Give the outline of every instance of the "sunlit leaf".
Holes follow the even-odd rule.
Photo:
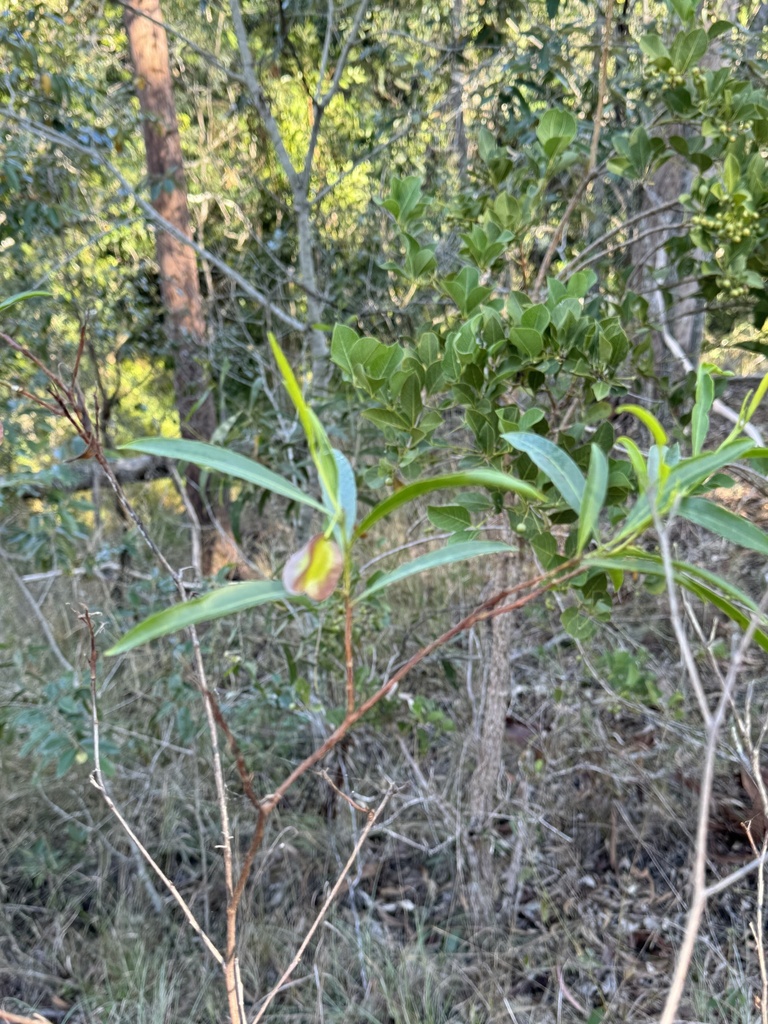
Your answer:
[[[286,390],[296,409],[309,446],[311,456],[323,488],[329,499],[335,512],[339,511],[338,478],[337,465],[330,442],[322,425],[316,415],[306,402],[292,368],[274,336],[269,333],[269,342]]]
[[[642,422],[650,431],[657,445],[661,447],[667,445],[668,441],[667,435],[657,418],[647,410],[640,406],[630,404],[621,406],[616,409],[616,413],[630,413]]]

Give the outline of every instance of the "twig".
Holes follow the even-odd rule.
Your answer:
[[[702,717],[708,730],[712,728],[712,716],[697,665],[683,624],[674,576],[673,560],[666,526],[659,521],[658,516],[653,515],[659,543],[659,549],[663,564],[670,609],[670,617],[683,661],[697,700]]]
[[[179,242],[190,247],[201,259],[205,260],[236,284],[244,294],[270,313],[277,320],[294,330],[304,333],[310,329],[308,325],[292,316],[273,303],[244,277],[222,260],[159,214],[150,203],[141,196],[114,164],[97,149],[83,144],[64,134],[21,115],[4,106],[0,111],[0,116],[7,117],[23,127],[32,134],[68,149],[74,150],[90,157],[111,173],[120,184],[127,195],[131,197],[148,219]]]
[[[757,894],[756,921],[750,921],[750,929],[756,948],[761,980],[761,996],[760,1007],[762,1024],[768,1024],[768,967],[766,963],[765,937],[765,867],[763,863],[758,870],[758,890]],[[763,857],[768,849],[768,835],[764,836],[762,842],[762,854],[758,855],[758,851],[751,829],[751,822],[746,822],[745,827],[748,840],[754,855]]]
[[[183,503],[190,523],[191,533],[191,561],[197,581],[203,578],[202,566],[202,551],[201,528],[200,520],[192,503],[175,464],[171,463],[169,467],[170,475],[176,490]]]
[[[52,1024],[47,1017],[37,1014],[33,1017],[17,1014],[0,1009],[0,1020],[7,1021],[11,1024]]]
[[[610,50],[613,16],[614,0],[606,0],[605,19],[599,73],[598,94],[593,126],[593,131],[590,148],[588,171],[592,172],[596,165],[602,117],[607,87],[607,69]]]
[[[338,893],[347,875],[352,868],[359,853],[376,821],[381,814],[391,795],[394,787],[390,787],[377,808],[369,813],[366,823],[348,859],[315,920],[302,941],[293,959],[280,978],[268,994],[251,1024],[259,1024],[275,996],[299,964],[304,953]]]
[[[65,671],[74,675],[75,671],[74,667],[63,654],[53,634],[49,624],[27,586],[15,570],[8,555],[4,549],[0,548],[0,559],[5,563],[6,569],[26,600],[48,644],[53,655]]]
[[[224,966],[224,958],[197,920],[191,909],[183,898],[174,884],[162,870],[138,837],[111,797],[102,772],[100,757],[100,737],[97,698],[97,654],[94,628],[90,614],[88,609],[78,617],[83,621],[89,633],[90,643],[89,661],[91,696],[91,718],[93,742],[94,769],[91,776],[91,783],[101,794],[107,806],[149,866],[156,874],[181,909],[190,925],[199,936],[208,950],[219,965]]]
[[[659,1024],[673,1024],[682,996],[708,897],[726,886],[706,887],[707,840],[709,827],[709,814],[714,778],[714,769],[719,734],[744,658],[768,604],[768,591],[766,591],[757,609],[752,615],[737,650],[733,654],[717,706],[708,726],[700,791],[690,906],[682,944]],[[727,881],[728,886],[735,881],[736,872]],[[751,870],[763,862],[760,858]]]
[[[542,289],[562,236],[578,203],[589,185],[598,172],[596,168],[587,171],[571,197],[563,215],[553,234],[541,264],[532,290],[534,294],[540,293]]]

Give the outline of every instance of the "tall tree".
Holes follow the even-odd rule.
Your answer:
[[[148,175],[153,204],[157,212],[187,238],[192,238],[182,151],[174,98],[168,42],[159,0],[136,0],[125,12],[124,18],[142,118]],[[175,393],[183,437],[208,441],[216,426],[215,404],[203,360],[207,345],[207,334],[199,283],[196,253],[178,237],[158,228],[156,232],[156,256],[159,270],[166,331],[173,355]],[[203,532],[202,571],[207,574],[234,558],[234,548],[222,544],[220,531],[216,530],[209,502],[201,486],[199,470],[191,466],[188,471],[188,495]]]

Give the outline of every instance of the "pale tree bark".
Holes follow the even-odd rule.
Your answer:
[[[489,663],[479,733],[479,760],[469,783],[470,843],[468,853],[470,864],[470,904],[477,919],[486,919],[493,910],[496,898],[497,877],[492,860],[492,838],[489,833],[492,813],[496,804],[499,780],[503,762],[503,744],[511,684],[511,651],[514,639],[514,620],[511,614],[494,617],[488,628]],[[491,594],[509,588],[513,570],[513,560],[510,555],[500,558],[489,586]]]
[[[454,0],[451,13],[453,55],[451,61],[451,83],[446,100],[453,135],[452,144],[456,157],[459,179],[462,184],[466,184],[468,172],[468,142],[464,112],[464,101],[466,85],[466,75],[462,68],[462,58],[463,0]]]
[[[674,270],[669,267],[665,243],[679,231],[678,223],[681,214],[670,208],[670,203],[689,190],[695,172],[688,162],[677,156],[667,161],[660,168],[653,186],[644,190],[641,209],[649,214],[642,224],[643,239],[632,248],[633,263],[639,270],[644,292],[648,294],[651,314],[659,328],[654,337],[656,367],[660,377],[684,373],[686,360],[695,366],[698,361],[704,330],[705,315],[697,281],[677,283]],[[707,70],[718,70],[727,59],[723,53],[723,38],[718,37],[701,60],[701,67]],[[722,0],[712,18],[736,21],[739,5],[738,0]],[[674,298],[669,309],[665,308],[662,288],[672,286]],[[666,128],[667,135],[681,134],[686,129],[680,125],[672,125]],[[676,355],[676,351],[683,352],[683,361]]]
[[[168,43],[159,0],[134,0],[124,17],[142,117],[147,166],[153,207],[161,217],[176,229],[176,235],[157,228],[155,236],[166,332],[173,356],[175,393],[183,437],[209,441],[216,426],[216,412],[209,379],[203,363],[207,348],[206,328],[199,283],[196,253],[180,237],[192,239],[182,150],[174,99]],[[235,548],[227,544],[213,522],[213,516],[226,523],[225,509],[212,509],[200,486],[200,475],[197,467],[188,467],[188,495],[203,534],[203,572],[215,572],[224,564],[237,561]]]
[[[358,39],[360,28],[368,9],[369,0],[360,0],[351,25],[337,57],[332,75],[329,68],[335,18],[334,0],[328,0],[326,28],[315,91],[311,101],[312,120],[307,148],[302,161],[297,167],[290,158],[281,129],[274,115],[268,98],[257,76],[240,0],[230,0],[233,27],[237,38],[247,95],[260,117],[290,189],[296,226],[298,271],[296,282],[305,294],[306,310],[310,328],[307,334],[311,357],[313,383],[322,388],[327,384],[331,371],[328,342],[323,332],[315,326],[323,320],[324,302],[318,281],[316,243],[310,198],[310,187],[315,156],[323,116],[339,91],[343,72],[349,60],[351,51]]]

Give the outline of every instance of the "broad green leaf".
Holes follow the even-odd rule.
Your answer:
[[[645,55],[649,57],[661,66],[665,67],[669,67],[671,63],[670,53],[664,44],[661,38],[656,34],[647,34],[640,37],[639,42],[640,48]]]
[[[422,573],[438,567],[452,564],[478,557],[501,553],[517,552],[516,548],[501,542],[485,541],[469,541],[448,546],[419,557],[403,564],[391,572],[379,577],[356,599],[356,603],[393,584],[414,575]]]
[[[689,32],[682,32],[677,35],[670,49],[670,56],[674,67],[679,71],[684,72],[695,65],[708,49],[709,40],[706,32],[702,29],[694,29]]]
[[[253,460],[224,448],[202,442],[182,439],[142,438],[120,446],[120,450],[138,451],[164,458],[176,459],[241,480],[248,482],[294,501],[308,505],[321,511],[326,511],[323,505],[305,493],[292,483]]]
[[[310,454],[315,465],[322,486],[332,505],[334,513],[340,510],[338,490],[338,476],[336,462],[330,442],[324,429],[313,411],[306,402],[292,368],[274,336],[271,332],[268,336],[271,348],[282,377],[284,385],[296,409],[309,445]]]
[[[599,516],[604,504],[607,488],[609,466],[605,455],[597,444],[592,444],[589,469],[581,503],[577,537],[577,554],[581,554],[592,534],[596,532]]]
[[[714,399],[714,383],[711,375],[705,367],[700,365],[697,372],[696,401],[692,413],[691,423],[692,437],[692,452],[695,457],[700,454],[709,429],[709,415]]]
[[[671,7],[678,15],[685,24],[692,16],[695,10],[695,0],[668,0]]]
[[[36,297],[51,297],[52,293],[45,291],[31,290],[18,293],[0,301],[0,312],[2,312],[19,302],[25,301],[28,299]]]
[[[359,339],[358,333],[346,325],[336,324],[333,331],[331,346],[331,359],[352,378],[354,377],[354,365],[350,358],[352,348]]]
[[[682,499],[678,505],[679,514],[686,519],[712,532],[741,547],[747,548],[768,556],[768,535],[747,519],[737,515],[707,499],[688,497]]]
[[[577,466],[567,453],[547,438],[532,433],[518,432],[510,432],[501,435],[513,448],[525,453],[553,484],[568,505],[576,512],[580,512],[585,483],[584,478]]]
[[[196,598],[173,606],[150,616],[133,628],[105,653],[107,657],[122,654],[149,641],[193,625],[243,611],[259,605],[288,599],[289,595],[282,583],[271,581],[249,581],[228,585]]]
[[[562,626],[569,635],[578,641],[584,641],[588,639],[595,633],[597,626],[593,619],[584,614],[582,610],[575,606],[564,609],[560,617]]]
[[[440,530],[455,531],[464,530],[471,525],[471,518],[468,510],[460,505],[450,505],[446,506],[429,506],[427,510],[428,517],[433,526]]]
[[[362,521],[355,532],[358,536],[368,531],[375,524],[403,505],[425,494],[441,489],[481,486],[492,490],[511,491],[528,500],[543,501],[545,497],[532,485],[498,470],[481,468],[456,472],[414,482],[403,487],[375,506]]]
[[[647,410],[639,406],[630,404],[621,406],[616,409],[617,414],[626,412],[632,414],[644,424],[649,430],[654,438],[657,445],[661,447],[667,445],[668,441],[666,433],[657,418]]]
[[[553,109],[545,112],[542,116],[536,131],[537,137],[548,157],[552,158],[565,151],[576,136],[578,128],[578,122],[573,114],[565,110]]]

